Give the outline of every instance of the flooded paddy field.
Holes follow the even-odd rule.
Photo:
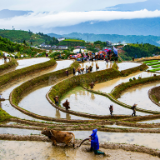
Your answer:
[[[57,65],[55,66],[54,70],[51,71],[56,71],[69,67],[73,62],[73,60],[63,60],[61,61],[57,61]]]
[[[160,158],[151,156],[147,154],[131,152],[124,151],[119,149],[115,150],[100,148],[100,150],[104,151],[112,156],[107,158],[100,156],[95,156],[94,153],[86,152],[84,148],[87,146],[76,149],[65,147],[55,147],[50,144],[52,143],[44,142],[29,142],[7,141],[0,140],[0,159],[14,159],[18,160],[25,159],[50,160],[48,159],[56,160],[60,160],[64,159],[71,160],[75,159],[78,160],[85,159],[83,160],[103,159],[114,160],[118,159],[119,160],[130,159],[137,160],[146,159],[155,160]],[[67,99],[70,101],[71,110],[89,113],[103,115],[109,115],[109,105],[113,103],[114,109],[114,114],[132,115],[132,110],[122,107],[114,103],[107,98],[102,96],[91,93],[79,87],[77,87],[66,94],[63,98],[62,102]],[[28,94],[20,101],[19,106],[32,112],[40,115],[49,116],[55,118],[76,119],[87,119],[81,117],[75,116],[65,113],[61,112],[53,107],[47,100],[45,96],[53,84],[48,83],[48,86],[43,87],[39,86],[36,90],[32,91]],[[98,131],[99,141],[102,143],[106,142],[121,143],[127,143],[132,144],[143,145],[152,148],[156,148],[160,149],[159,145],[160,141],[159,134],[139,133],[120,133],[102,132]],[[46,73],[55,71],[69,67],[72,62],[74,61],[70,60],[65,61],[58,61],[56,66],[49,69],[18,80],[10,84],[11,85],[1,89],[3,98],[8,99],[10,94],[14,88],[18,86],[26,81],[31,79],[35,77]],[[41,131],[35,130],[12,128],[0,128],[0,134],[10,134],[25,135],[40,134]],[[1,107],[13,116],[24,118],[30,120],[37,120],[18,111],[11,106],[8,100],[1,103]],[[72,131],[75,135],[76,139],[83,139],[87,138],[91,135],[92,131]],[[134,67],[141,64],[135,63],[125,62],[125,64],[120,63],[119,69],[122,70]],[[107,125],[106,127],[129,128],[124,126],[110,125],[112,126]],[[102,64],[98,64],[101,70],[106,69],[104,63]],[[147,115],[146,113],[137,112],[137,115]],[[131,76],[137,76],[142,73],[140,72],[137,74]],[[13,124],[13,122],[9,122],[8,124]],[[146,72],[146,75],[150,73]],[[140,107],[139,103],[137,107]]]
[[[50,104],[46,98],[46,95],[49,90],[51,87],[52,86],[48,86],[36,90],[32,92],[25,97],[20,101],[19,106],[29,111],[40,115],[45,116],[56,118],[64,118],[68,120],[73,119],[79,119],[84,120],[89,118],[85,118],[76,116],[66,113],[60,111],[55,108]]]
[[[84,68],[84,74],[85,72],[86,66],[89,66],[87,67],[91,66],[93,67],[92,72],[98,71],[107,69],[111,68],[114,62],[110,62],[106,63],[106,61],[102,61],[104,60],[100,61],[93,61],[92,63],[92,61],[81,63],[80,64],[80,68]],[[131,68],[136,67],[141,65],[141,63],[127,62],[123,62],[121,63],[117,63],[118,67],[119,67],[119,71]],[[97,71],[96,67],[96,63],[99,67],[99,68]]]
[[[141,65],[141,63],[129,62],[122,62],[117,64],[119,68],[118,70],[120,71],[125,70],[131,68],[137,67]]]
[[[43,71],[41,71],[37,73],[32,74],[29,76],[24,77],[17,80],[0,89],[0,93],[2,93],[2,97],[6,99],[9,99],[9,96],[13,89],[17,87],[23,83],[31,79],[41,75],[45,74],[49,72],[53,72],[55,68],[55,70],[63,69],[65,67],[69,67],[71,63],[72,63],[74,62],[70,60],[68,61],[67,62],[67,63],[63,61],[58,61],[57,64],[56,68],[55,66],[54,66],[50,68]],[[10,115],[24,119],[33,120],[37,120],[37,119],[26,115],[19,111],[13,107],[11,105],[9,101],[10,100],[6,100],[6,101],[1,102],[1,105],[2,109],[9,113]],[[70,118],[71,117],[65,114],[66,117]],[[34,105],[33,99],[31,101]],[[45,99],[45,95],[43,98]],[[59,113],[58,111],[57,116]],[[54,109],[53,106],[52,108]],[[53,118],[53,115],[52,116]]]
[[[2,128],[4,127],[0,128],[0,134],[7,134],[22,135],[30,135],[37,134],[41,134],[41,131],[35,130],[24,129],[12,128]]]
[[[48,142],[28,142],[8,141],[0,141],[0,151],[1,149],[0,155],[0,159],[3,160],[9,159],[24,160],[34,159],[35,160],[85,160],[128,160],[126,159],[135,160],[144,160],[142,159],[149,160],[147,159],[154,160],[158,160],[159,158],[147,154],[134,152],[126,151],[119,149],[115,151],[115,150],[100,148],[100,150],[106,152],[104,153],[110,154],[110,157],[104,157],[100,155],[96,155],[95,156],[93,152],[86,152],[85,149],[91,147],[89,146],[81,146],[80,148],[74,149],[70,147],[58,147],[52,146],[52,144]]]
[[[41,58],[37,58],[25,59],[17,60],[18,64],[18,67],[17,65],[16,70],[19,69],[20,69],[33,65],[40,63],[46,62],[50,60],[49,58],[43,58],[45,57]]]
[[[121,143],[134,144],[151,148],[155,149],[159,149],[160,151],[160,144],[159,146],[160,140],[160,134],[156,133],[122,133],[108,132],[98,131],[97,134],[98,134],[99,142],[102,143],[106,142],[113,143]],[[24,135],[30,135],[37,134],[37,135],[41,134],[41,131],[37,130],[22,129],[14,128],[0,128],[0,134],[7,134]],[[82,140],[89,137],[92,133],[92,129],[91,131],[69,131],[73,133],[74,133],[76,139],[80,139]]]
[[[92,93],[89,92],[80,87],[76,87],[70,91],[63,97],[61,102],[61,106],[63,106],[62,104],[64,103],[67,98],[70,103],[71,110],[76,111],[82,112],[99,115],[108,115],[110,114],[109,109],[109,107],[112,103],[113,107],[113,114],[120,115],[130,115],[132,114],[132,110],[127,108],[125,108],[113,102],[108,98],[103,96]],[[137,115],[148,115],[148,114],[140,112],[137,112]]]
[[[150,147],[148,148],[160,149],[160,144],[159,146],[160,140],[160,134],[151,133],[153,134],[147,133],[122,133],[104,132],[99,131],[97,132],[98,134],[99,140],[101,143],[106,142],[120,143],[135,144],[143,146]],[[87,138],[91,135],[92,131],[72,131],[75,135],[75,137],[79,139],[83,139]]]
[[[136,122],[139,123],[148,123],[149,124],[160,123],[160,119],[154,119],[156,120],[151,120]]]
[[[0,76],[10,72],[14,71],[18,69],[20,69],[31,66],[32,65],[34,65],[40,63],[46,62],[50,60],[49,58],[43,58],[45,57],[41,58],[37,58],[27,59],[23,59],[17,60],[18,64],[18,66],[17,67],[13,67],[9,69],[5,70],[2,72],[1,72]]]
[[[125,84],[125,82],[129,82],[130,77],[132,80],[134,76],[137,80],[138,77],[144,78],[148,77],[152,77],[153,75],[153,73],[147,72],[137,72],[135,73],[134,73],[130,75],[129,76],[116,78],[112,80],[106,82],[95,84],[94,88],[93,89],[93,90],[98,91],[107,92],[105,93],[110,93],[114,87],[124,82]]]
[[[160,111],[160,107],[155,104],[149,99],[148,92],[151,88],[155,87],[160,85],[159,82],[155,82],[151,83],[142,85],[135,86],[126,90],[122,93],[120,98],[118,100],[125,103],[129,105],[133,105],[134,103],[138,104],[137,106],[138,108],[142,108],[147,110],[156,111]]]

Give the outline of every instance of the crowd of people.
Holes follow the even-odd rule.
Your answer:
[[[99,60],[105,60],[108,64],[108,61],[118,61],[118,53],[114,53],[112,50],[108,50],[106,51],[102,51],[94,53],[90,52],[86,53],[78,53],[81,55],[76,59],[79,61],[83,61],[81,62],[87,61],[91,61],[96,60],[94,61]]]

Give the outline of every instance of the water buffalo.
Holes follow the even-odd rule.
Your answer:
[[[48,129],[44,128],[42,132],[40,133],[45,135],[48,136],[49,140],[50,138],[53,143],[52,144],[56,146],[58,142],[59,143],[65,143],[66,145],[66,146],[70,143],[72,142],[73,143],[73,147],[75,147],[75,135],[71,132],[55,131],[57,130]]]

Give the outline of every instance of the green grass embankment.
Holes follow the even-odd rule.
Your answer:
[[[17,61],[15,59],[11,58],[10,61],[2,65],[0,65],[0,73],[1,73],[6,70],[16,66],[18,65]]]
[[[158,62],[160,60],[150,60],[148,61],[147,61],[142,62],[146,64],[149,63]]]
[[[18,87],[13,90],[12,95],[12,102],[16,105],[18,105],[19,101],[22,99],[23,95],[27,93],[29,91],[35,87],[37,87],[37,85],[41,85],[46,83],[46,82],[48,83],[50,81],[54,81],[54,79],[58,79],[64,77],[66,77],[66,72],[64,71],[68,70],[70,75],[71,74],[73,73],[73,67],[77,68],[79,65],[79,63],[78,62],[74,62],[70,67],[60,70],[59,70],[55,72],[48,73],[38,77],[32,79],[24,83]],[[63,86],[59,87],[62,88],[62,87]]]
[[[134,80],[130,82],[123,83],[115,87],[113,91],[110,93],[116,98],[118,98],[123,91],[131,87],[141,84],[149,83],[150,82],[159,81],[160,80],[160,76],[155,76],[151,77],[145,78]]]
[[[148,70],[151,72],[153,72],[160,71],[160,68],[155,68],[157,69]]]
[[[0,108],[0,122],[2,122],[11,118],[13,116],[10,115],[5,111]]]
[[[154,63],[149,63],[146,65],[151,66],[155,65],[160,64],[160,62],[152,62]]]
[[[14,80],[21,77],[22,76],[24,76],[32,73],[37,72],[44,69],[48,68],[55,65],[56,63],[57,62],[53,59],[50,59],[52,60],[46,62],[33,65],[25,68],[19,69],[14,71],[1,76],[0,77],[0,86],[5,85],[8,83],[9,83]]]

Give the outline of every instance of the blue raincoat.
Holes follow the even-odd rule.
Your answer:
[[[91,148],[94,150],[98,150],[99,148],[99,144],[97,132],[97,129],[94,129],[91,135]]]
[[[113,51],[116,57],[118,57],[118,50],[114,47],[113,46]]]

